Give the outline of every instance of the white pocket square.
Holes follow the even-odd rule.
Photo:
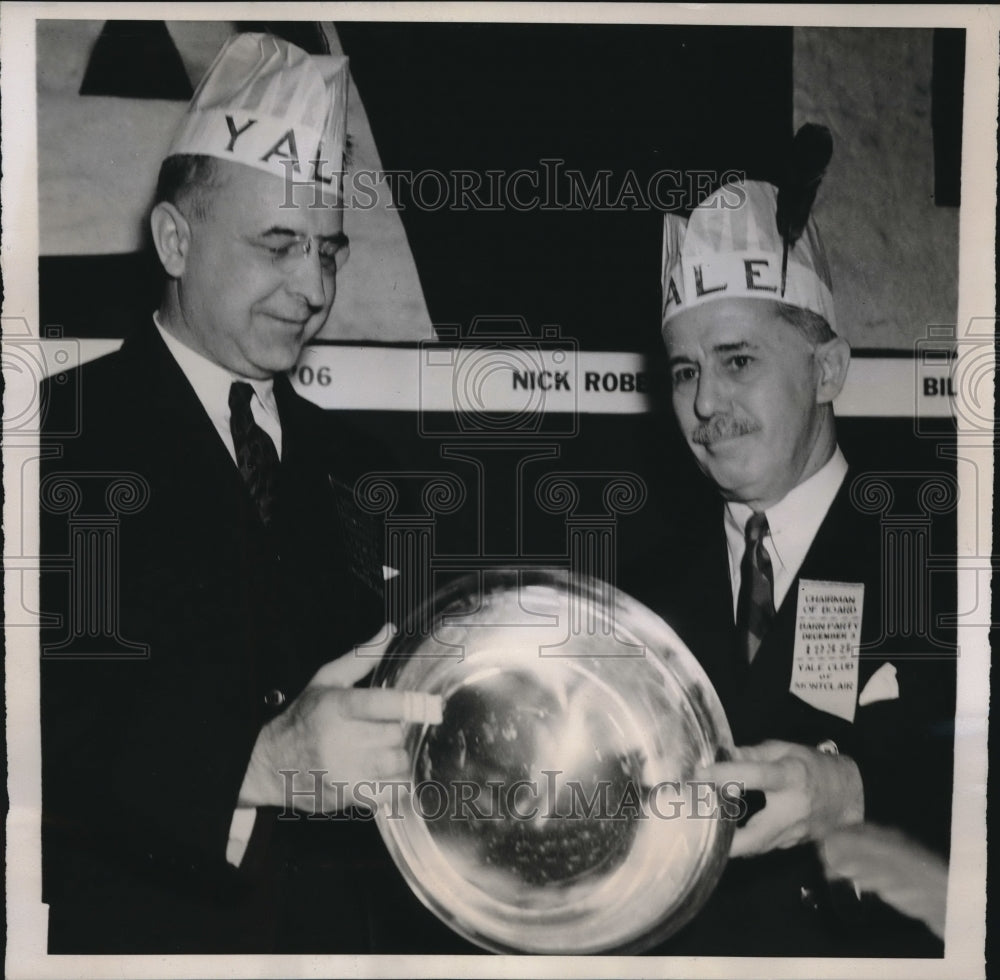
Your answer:
[[[887,662],[880,667],[870,678],[858,697],[858,705],[863,706],[875,702],[898,699],[900,695],[895,665]]]
[[[388,581],[400,575],[400,570],[384,565],[382,567],[383,580]]]

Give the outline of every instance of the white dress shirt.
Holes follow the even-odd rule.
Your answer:
[[[774,606],[779,609],[798,573],[809,549],[846,475],[848,466],[839,446],[824,466],[809,478],[794,488],[779,502],[765,511],[769,530],[763,541],[771,559],[774,579]],[[753,511],[748,505],[730,501],[725,508],[724,523],[728,550],[730,578],[732,583],[733,613],[735,623],[741,582],[741,565],[745,548],[745,526]]]
[[[230,425],[229,393],[233,381],[242,381],[251,385],[255,394],[251,401],[251,411],[256,422],[272,438],[280,460],[282,451],[282,435],[272,379],[252,379],[241,377],[209,360],[205,356],[189,347],[162,327],[155,313],[154,321],[166,345],[188,380],[234,461],[236,457]]]
[[[230,425],[229,393],[233,381],[245,381],[253,387],[254,395],[251,401],[251,411],[256,422],[272,438],[280,460],[282,447],[281,428],[271,379],[264,380],[243,378],[216,364],[188,346],[164,329],[155,313],[153,319],[164,342],[194,390],[235,464],[236,456]],[[225,857],[230,864],[238,867],[242,861],[256,818],[256,807],[236,807],[231,824]]]

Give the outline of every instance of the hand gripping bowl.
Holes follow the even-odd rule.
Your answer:
[[[442,696],[441,724],[410,724],[406,733],[411,779],[391,806],[379,805],[375,819],[395,863],[418,898],[456,932],[492,951],[564,954],[641,951],[663,941],[694,916],[714,889],[728,856],[734,826],[713,786],[687,783],[699,767],[730,756],[733,740],[719,699],[699,664],[670,628],[645,606],[603,582],[576,578],[560,570],[492,570],[469,576],[441,590],[394,640],[374,675],[374,685]]]

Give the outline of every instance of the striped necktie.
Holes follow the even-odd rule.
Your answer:
[[[763,541],[769,530],[765,513],[753,513],[747,522],[745,530],[745,548],[741,566],[741,584],[737,607],[737,621],[740,637],[740,649],[748,664],[752,662],[775,615],[772,563]]]
[[[242,477],[256,505],[265,526],[270,525],[274,514],[279,466],[279,459],[274,443],[270,437],[255,421],[251,410],[252,386],[245,382],[233,382],[229,393],[230,423],[237,463]]]

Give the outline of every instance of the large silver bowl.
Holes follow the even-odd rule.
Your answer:
[[[690,782],[697,768],[730,756],[733,740],[718,697],[697,661],[663,620],[630,597],[603,582],[577,579],[560,570],[501,570],[470,575],[444,589],[413,619],[426,627],[401,631],[375,673],[374,685],[442,695],[442,723],[409,726],[407,737],[411,782],[392,807],[379,807],[375,818],[392,857],[416,895],[450,927],[473,942],[496,952],[557,953],[638,952],[664,940],[692,917],[711,893],[727,860],[733,829],[712,786]]]

